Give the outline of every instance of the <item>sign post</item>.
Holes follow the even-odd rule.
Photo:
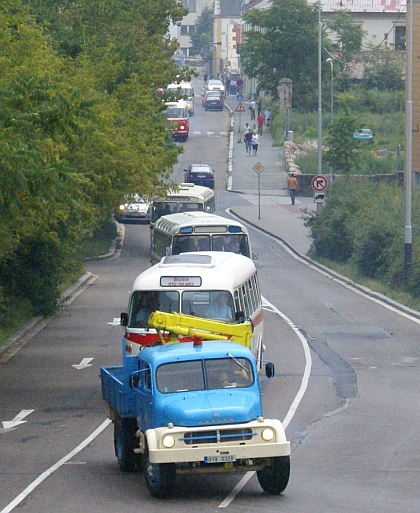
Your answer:
[[[259,162],[255,164],[253,168],[256,173],[257,173],[258,177],[258,219],[261,219],[260,210],[260,175],[264,169],[264,166],[260,163]]]
[[[239,120],[238,133],[241,133],[242,131],[241,113],[245,112],[245,108],[243,104],[240,102],[239,102],[235,110],[235,112],[239,112]],[[241,142],[241,138],[239,138],[238,142]]]
[[[325,192],[324,192],[328,185],[327,178],[321,175],[318,175],[312,178],[311,185],[314,191],[314,202],[317,203],[317,212],[320,212],[325,199]]]

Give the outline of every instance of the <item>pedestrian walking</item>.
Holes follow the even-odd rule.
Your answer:
[[[263,132],[264,119],[264,115],[263,115],[260,113],[257,118],[258,132],[259,135],[261,136]]]
[[[261,115],[262,113],[262,101],[260,97],[258,97],[257,102],[257,116]]]
[[[244,136],[244,140],[245,144],[246,152],[248,155],[251,155],[252,147],[252,140],[253,134],[251,129],[249,129],[247,133]]]
[[[257,155],[258,148],[259,144],[259,133],[258,135],[257,131],[254,131],[252,135],[252,141],[253,155]]]
[[[265,120],[266,130],[268,131],[270,130],[272,117],[271,116],[271,111],[268,107],[267,110],[265,112]]]
[[[249,105],[249,107],[251,115],[251,120],[255,120],[255,102],[256,101],[252,100]]]
[[[295,203],[295,199],[298,182],[295,176],[295,174],[291,173],[289,178],[288,180],[287,187],[289,191],[291,200],[291,204],[294,205]]]

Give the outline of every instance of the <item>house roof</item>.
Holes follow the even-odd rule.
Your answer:
[[[243,0],[220,0],[220,17],[227,17],[231,16],[240,17],[241,15]]]
[[[366,12],[375,13],[395,13],[406,12],[406,8],[407,0],[321,0],[322,10],[324,12],[333,12],[341,10],[346,10],[352,13],[362,13]],[[319,0],[306,0],[311,4],[317,3]]]

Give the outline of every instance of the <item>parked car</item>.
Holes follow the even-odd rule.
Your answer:
[[[207,90],[210,91],[217,90],[222,92],[223,94],[225,90],[225,88],[222,81],[215,79],[210,79],[207,84]]]
[[[203,96],[202,100],[202,104],[205,110],[218,110],[222,111],[224,107],[224,99],[222,93],[219,91],[206,91]]]
[[[151,210],[149,201],[145,198],[137,194],[131,195],[125,195],[124,199],[126,202],[120,205],[116,218],[118,222],[137,222],[150,223],[150,218]]]
[[[363,128],[359,130],[354,131],[353,138],[359,141],[368,141],[373,142],[373,137],[374,135],[371,129],[365,128]]]
[[[193,183],[193,184],[207,187],[211,189],[214,189],[215,182],[213,169],[209,165],[205,164],[191,164],[188,168],[184,170],[185,175],[184,180],[185,183]]]

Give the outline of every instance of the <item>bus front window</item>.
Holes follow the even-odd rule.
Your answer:
[[[185,291],[182,295],[182,313],[198,317],[205,318],[227,322],[233,322],[235,317],[234,312],[233,300],[229,292],[225,291],[211,290],[209,291],[197,291],[193,292]]]
[[[133,294],[130,305],[128,325],[129,328],[148,327],[148,320],[150,316],[154,311],[173,312],[179,312],[179,293],[176,291],[138,291]]]

